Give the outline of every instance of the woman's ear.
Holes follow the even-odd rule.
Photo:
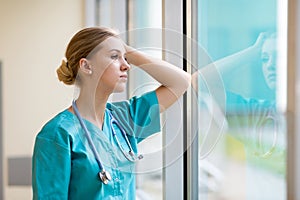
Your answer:
[[[86,58],[81,58],[79,62],[80,68],[80,70],[84,73],[88,74],[92,74],[92,68],[89,62]]]

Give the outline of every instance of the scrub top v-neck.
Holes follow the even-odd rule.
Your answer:
[[[135,177],[134,172],[135,164],[127,160],[120,149],[113,136],[110,124],[109,112],[115,117],[125,131],[127,135],[134,152],[137,153],[137,144],[145,138],[160,131],[159,105],[155,91],[152,91],[141,96],[132,98],[128,101],[125,101],[107,104],[102,130],[85,119],[84,122],[89,131],[94,144],[100,157],[105,170],[111,174],[112,180],[106,185],[101,182],[98,176],[99,171],[99,167],[82,128],[78,120],[75,115],[67,110],[65,110],[54,117],[45,125],[37,136],[34,149],[33,162],[33,199],[92,199],[135,199]],[[128,147],[118,127],[114,127],[121,146],[127,151]]]

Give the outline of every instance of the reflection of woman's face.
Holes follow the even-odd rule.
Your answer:
[[[266,40],[262,48],[262,52],[261,56],[262,62],[262,68],[265,80],[267,84],[270,89],[275,90],[276,86],[276,61],[277,57],[276,48],[276,40],[275,38],[271,38]]]

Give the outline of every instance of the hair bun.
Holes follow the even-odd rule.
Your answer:
[[[74,84],[75,80],[74,74],[72,68],[70,68],[69,63],[63,59],[61,64],[57,70],[58,79],[68,85],[70,85]]]
[[[68,85],[74,84],[77,78],[78,70],[80,68],[79,64],[81,58],[86,58],[90,55],[97,49],[96,47],[106,39],[110,37],[118,37],[117,33],[116,33],[111,29],[103,27],[89,27],[81,30],[76,33],[71,39],[67,47],[65,54],[65,58],[62,62],[60,67],[57,70],[58,79]],[[78,84],[82,84],[79,81]]]

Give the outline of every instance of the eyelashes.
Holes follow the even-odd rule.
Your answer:
[[[111,55],[111,59],[116,60],[119,58],[119,55],[115,54],[113,55]]]
[[[113,60],[117,60],[122,58],[123,57],[117,54],[113,54],[112,56],[111,54],[111,59]],[[124,57],[124,60],[127,61],[125,62],[129,64],[126,57]]]
[[[265,56],[261,58],[261,59],[263,63],[267,63],[269,60],[269,56]]]
[[[269,61],[270,57],[267,53],[263,53],[261,57],[261,61],[264,63],[267,63]]]

